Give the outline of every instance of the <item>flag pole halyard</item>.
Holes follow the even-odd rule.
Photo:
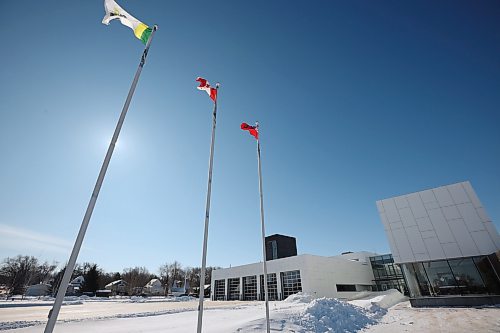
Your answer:
[[[118,121],[104,160],[88,205],[71,254],[58,290],[56,298],[53,306],[49,313],[49,318],[45,328],[44,333],[52,333],[72,274],[74,269],[79,252],[92,214],[107,170],[111,158],[133,95],[143,67],[155,32],[159,28],[155,24],[144,50],[137,70],[124,105]]]
[[[197,329],[197,333],[201,333],[202,331],[203,308],[204,296],[204,289],[206,270],[206,263],[207,247],[208,237],[209,215],[210,211],[211,189],[212,181],[213,159],[214,152],[215,134],[216,127],[217,105],[217,99],[216,97],[214,101],[213,120],[212,133],[211,137],[210,156],[209,161],[208,184],[207,189],[206,210],[204,228],[204,238],[203,242],[202,263],[200,282],[199,301],[198,314]],[[217,96],[220,85],[218,82],[216,85],[217,92]]]
[[[259,181],[260,203],[261,225],[263,256],[264,285],[265,306],[266,312],[266,323],[267,333],[270,333],[269,305],[267,277],[266,250],[265,241],[265,230],[264,217],[263,194],[262,180],[261,161],[260,138],[259,122],[256,122],[256,128],[258,132],[257,141],[257,146],[258,168]]]

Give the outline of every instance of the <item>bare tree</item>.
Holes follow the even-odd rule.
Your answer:
[[[177,260],[172,263],[166,263],[160,266],[159,270],[161,282],[165,285],[167,292],[170,287],[171,288],[174,283],[183,283],[186,276],[186,273],[182,266]]]
[[[211,283],[211,281],[212,271],[217,269],[221,269],[221,267],[217,266],[208,266],[206,269],[205,281],[204,284],[206,285]]]
[[[182,284],[184,281],[185,276],[185,272],[182,267],[181,263],[180,263],[176,261],[175,260],[171,266],[171,274],[173,281],[181,281]]]
[[[52,262],[54,263],[50,264],[47,262],[43,262],[45,263],[41,264],[37,267],[36,274],[35,274],[33,282],[36,283],[49,283],[52,277],[54,272],[58,266],[57,262]]]
[[[132,268],[128,268],[124,269],[123,273],[121,276],[123,280],[127,282],[128,286],[128,291],[130,295],[141,293],[142,289],[151,279],[155,277],[155,275],[150,274],[148,270],[144,267],[136,267]]]
[[[62,278],[64,274],[66,267],[65,265],[64,267],[59,270],[58,272],[53,274],[52,277],[50,284],[52,285],[52,294],[55,295],[57,294],[59,288],[62,281]]]
[[[193,289],[199,287],[199,284],[201,272],[201,268],[199,267],[189,267],[185,269],[186,273],[186,278],[189,283],[189,292],[193,292]]]
[[[23,294],[27,286],[31,284],[41,283],[49,281],[51,273],[56,269],[56,264],[51,265],[46,262],[42,264],[38,264],[38,259],[32,256],[23,256],[19,255],[14,258],[5,258],[0,267],[0,276],[2,281],[9,289],[9,293],[14,294]]]
[[[175,260],[173,263],[166,263],[160,266],[159,270],[161,282],[165,285],[167,289],[172,287],[174,281],[182,283],[187,280],[189,284],[189,292],[197,291],[200,286],[201,267],[188,267],[183,269],[181,264]],[[210,267],[210,266],[206,268],[206,272],[204,285],[211,284],[211,278],[212,270],[221,268],[219,267]]]
[[[161,283],[166,287],[166,291],[168,291],[168,287],[171,283],[172,277],[170,271],[171,273],[171,265],[170,263],[166,263],[162,265],[161,265],[159,269],[160,279]]]

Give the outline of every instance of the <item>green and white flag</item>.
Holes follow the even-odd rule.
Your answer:
[[[104,0],[104,5],[106,14],[102,21],[103,24],[109,25],[109,22],[115,19],[119,19],[122,24],[132,29],[136,37],[146,44],[152,31],[147,25],[141,22],[128,13],[122,8],[113,0]]]

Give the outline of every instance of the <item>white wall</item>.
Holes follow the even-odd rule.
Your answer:
[[[477,196],[470,183],[467,181],[382,200],[376,202],[379,213],[387,235],[395,263],[401,263],[492,254],[500,249],[500,238],[496,229]]]
[[[267,261],[267,266],[268,274],[275,273],[278,281],[278,293],[281,294],[281,289],[280,272],[300,270],[302,287],[303,292],[310,294],[315,297],[333,297],[348,298],[356,292],[336,292],[336,284],[348,284],[371,285],[374,278],[371,266],[367,257],[376,254],[365,252],[345,256],[326,257],[311,255],[307,254]],[[214,281],[222,279],[226,280],[226,286],[228,278],[233,278],[256,275],[258,284],[260,284],[260,276],[263,272],[262,262],[239,266],[212,271],[211,291],[215,291]],[[361,261],[352,261],[347,258],[359,258]]]
[[[347,298],[351,297],[356,292],[336,292],[336,284],[361,285],[372,286],[374,277],[370,263],[365,261],[353,261],[339,257],[308,256],[304,268],[301,272],[303,291],[315,297],[324,297]]]

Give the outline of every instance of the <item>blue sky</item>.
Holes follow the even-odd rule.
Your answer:
[[[206,94],[195,89],[197,75],[221,83],[214,167],[208,253],[208,265],[225,266],[249,263],[261,260],[259,202],[255,140],[239,128],[239,123],[260,120],[266,226],[268,234],[280,233],[297,237],[298,253],[334,255],[347,250],[390,251],[375,205],[376,200],[469,179],[498,229],[500,217],[500,22],[498,1],[212,1],[119,1],[121,6],[142,21],[159,26],[106,177],[78,260],[95,262],[108,271],[121,271],[124,267],[145,266],[154,273],[162,263],[178,260],[185,266],[200,266],[211,125],[211,102]],[[103,1],[50,1],[6,2],[0,3],[0,27],[9,32],[0,53],[0,153],[0,258],[21,254],[33,255],[43,260],[67,261],[110,139],[143,50],[129,29],[115,21],[109,27],[100,23],[104,15]]]

